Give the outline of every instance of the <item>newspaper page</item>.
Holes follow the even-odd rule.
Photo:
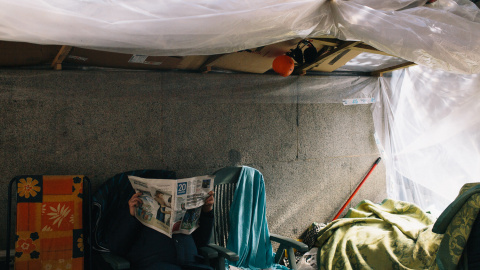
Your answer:
[[[170,237],[176,233],[190,234],[199,227],[198,223],[202,207],[209,193],[213,188],[214,176],[210,175],[181,179],[158,179],[142,178],[134,176],[128,176],[131,184],[134,190],[141,193],[139,197],[143,203],[135,210],[135,216],[141,223]]]

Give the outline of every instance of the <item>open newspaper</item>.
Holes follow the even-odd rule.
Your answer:
[[[213,188],[214,176],[208,175],[182,179],[156,179],[142,178],[134,176],[128,176],[131,184],[134,190],[143,194],[139,197],[144,203],[136,209],[135,216],[141,223],[170,237],[174,234],[179,233],[189,234],[199,227],[198,223],[202,207],[209,193]]]

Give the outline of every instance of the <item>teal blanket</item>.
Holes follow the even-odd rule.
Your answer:
[[[241,170],[230,212],[230,223],[229,236],[226,247],[239,255],[239,261],[235,262],[229,262],[230,265],[244,269],[288,269],[283,266],[273,264],[274,256],[271,244],[266,215],[266,203],[264,179],[262,174],[256,169],[244,166]]]

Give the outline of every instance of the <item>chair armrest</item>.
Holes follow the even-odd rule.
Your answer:
[[[308,251],[308,246],[304,243],[297,241],[293,239],[282,236],[275,234],[270,234],[270,240],[279,243],[284,246],[294,248],[301,252],[305,252]]]
[[[130,269],[130,262],[124,258],[120,256],[110,253],[102,253],[101,256],[114,270]]]
[[[217,258],[218,256],[218,252],[215,250],[209,247],[203,246],[205,247],[200,247],[198,250],[199,255],[206,259],[210,259]]]
[[[239,256],[235,253],[227,249],[222,247],[215,244],[208,244],[207,246],[212,249],[213,249],[218,252],[218,256],[219,255],[233,262],[233,261],[237,261],[239,260]]]
[[[270,240],[273,241],[280,243],[280,245],[275,256],[274,261],[275,263],[279,263],[284,252],[284,250],[286,250],[288,257],[289,262],[290,264],[290,268],[295,270],[297,269],[295,257],[294,248],[301,252],[305,252],[308,251],[308,247],[306,244],[289,238],[274,234],[270,234]]]

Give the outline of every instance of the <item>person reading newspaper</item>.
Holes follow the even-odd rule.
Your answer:
[[[175,234],[191,234],[199,227],[198,223],[204,201],[208,197],[208,193],[213,190],[214,176],[208,175],[179,179],[158,179],[146,178],[130,175],[128,177],[133,189],[140,194],[137,198],[142,202],[133,213],[136,218],[144,225],[171,237]]]
[[[125,209],[123,217],[118,218],[119,225],[111,234],[110,240],[114,248],[113,252],[125,257],[130,261],[131,269],[152,270],[184,270],[214,269],[206,265],[202,265],[198,259],[197,247],[205,246],[209,242],[213,225],[213,214],[214,192],[210,191],[201,208],[201,213],[199,219],[199,227],[192,234],[174,234],[170,237],[155,230],[141,224],[135,216],[136,211],[141,208],[143,202],[140,197],[143,193],[139,192],[135,193],[128,202],[128,209]],[[170,207],[167,196],[159,193],[154,196],[155,201],[161,206],[158,211],[161,214],[156,217],[167,221]]]

